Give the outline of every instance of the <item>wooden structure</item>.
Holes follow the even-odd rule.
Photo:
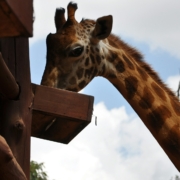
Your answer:
[[[32,36],[32,0],[26,0],[26,3],[22,0],[0,0],[0,179],[5,180],[9,179],[20,180],[29,179],[30,159],[30,137],[31,135],[35,137],[63,143],[67,144],[71,140],[85,127],[90,123],[93,107],[93,97],[66,91],[51,88],[32,84],[30,79],[29,50],[28,37]]]
[[[0,36],[7,37],[21,36],[30,37],[32,36],[32,30],[33,20],[32,15],[33,11],[32,0],[25,0],[27,1],[22,0],[18,0],[14,1],[15,0],[0,0],[0,18],[1,16],[0,23],[1,21],[0,28]]]

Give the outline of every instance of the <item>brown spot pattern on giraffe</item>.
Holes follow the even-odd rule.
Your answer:
[[[96,68],[94,68],[94,70],[92,74],[93,74],[93,78],[94,77],[96,76],[98,72]]]
[[[165,93],[154,81],[151,85],[152,89],[153,88],[155,92],[163,101],[167,101],[167,99],[165,95]]]
[[[80,81],[79,88],[81,89],[86,85],[86,81],[84,79],[81,83]]]
[[[110,55],[109,61],[112,62],[114,62],[117,57],[117,54],[113,52],[111,52]]]
[[[175,112],[179,117],[180,115],[180,103],[173,99],[171,99],[171,104]]]
[[[85,66],[88,66],[89,64],[89,57],[87,57],[85,62]]]
[[[104,63],[100,71],[100,73],[99,75],[102,75],[100,76],[104,75],[105,71],[105,65]]]
[[[93,64],[95,64],[95,59],[93,55],[91,54],[90,53],[90,57]]]
[[[117,61],[119,62],[115,65],[117,71],[121,73],[125,71],[124,63],[120,60],[121,61]]]
[[[98,65],[100,65],[101,61],[101,57],[98,55],[96,55],[96,60]]]
[[[71,85],[72,85],[76,84],[76,78],[74,77],[72,77],[69,82]]]
[[[135,68],[132,62],[124,55],[123,54],[123,58],[126,63],[127,63],[128,67],[132,70],[136,69]]]
[[[89,68],[91,69],[86,69],[85,74],[85,78],[89,78],[92,77],[92,72],[93,74],[94,67]]]
[[[169,151],[172,156],[173,156],[178,160],[180,160],[180,155],[179,157],[180,151],[180,125],[174,125],[170,131],[169,132],[167,137],[165,137],[167,138],[163,140],[163,144],[168,151]]]
[[[86,54],[89,54],[89,47],[86,47]]]
[[[139,103],[140,107],[144,109],[148,109],[151,108],[152,105],[155,99],[148,87],[145,87],[143,91],[143,95]]]
[[[104,57],[105,56],[101,55],[101,58],[104,59]]]
[[[97,47],[95,48],[96,52],[100,53],[99,52],[99,49]]]
[[[132,99],[137,91],[138,83],[138,82],[137,78],[133,76],[130,76],[126,78],[125,81],[125,85],[127,92],[127,97],[128,99]]]
[[[91,53],[95,53],[94,48],[92,47],[90,47]]]
[[[161,129],[165,122],[168,117],[169,119],[172,115],[170,111],[163,105],[160,106],[156,109],[152,111],[152,112],[147,115],[147,123],[150,127],[150,129],[151,129],[156,133],[158,133]]]
[[[113,78],[117,78],[117,76],[115,74],[111,73],[108,75],[108,78],[113,79]]]
[[[84,69],[83,68],[79,68],[81,69],[78,69],[77,74],[78,79],[81,79],[82,78],[84,73]]]

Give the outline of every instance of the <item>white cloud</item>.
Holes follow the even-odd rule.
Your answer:
[[[109,180],[123,179],[132,180],[153,180],[151,179],[162,180],[169,179],[173,176],[178,173],[173,165],[139,118],[134,115],[128,115],[124,107],[108,110],[102,102],[94,106],[94,114],[98,119],[98,123],[97,127],[93,122],[89,125],[68,145],[64,145],[47,141],[32,139],[32,159],[39,162],[44,162],[48,173],[51,179],[61,179],[70,180],[74,179],[83,180],[100,180],[98,179]]]
[[[167,80],[166,82],[170,89],[172,89],[172,91],[176,93],[178,89],[178,86],[180,82],[180,75],[175,75],[177,76],[170,76]]]
[[[179,49],[180,45],[180,19],[179,21],[180,13],[180,0],[145,0],[147,1],[139,0],[120,0],[122,1],[114,0],[105,0],[107,1],[98,0],[95,2],[88,0],[84,1],[80,0],[75,0],[78,4],[79,9],[77,11],[76,16],[79,21],[83,17],[95,19],[104,15],[112,14],[114,18],[113,31],[114,33],[129,37],[134,39],[138,41],[142,41],[147,43],[153,48],[161,48],[180,58],[180,53]],[[46,38],[47,34],[51,32],[55,32],[54,21],[54,13],[56,8],[61,6],[66,8],[67,4],[67,1],[50,0],[44,0],[42,1],[34,1],[35,20],[34,27],[34,35],[33,39],[31,39],[30,43],[36,42],[37,40]]]

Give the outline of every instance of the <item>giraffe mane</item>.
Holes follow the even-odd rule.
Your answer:
[[[108,39],[110,44],[118,48],[119,49],[121,49],[132,57],[133,57],[136,62],[145,70],[145,72],[158,82],[159,85],[164,87],[166,91],[169,95],[173,97],[174,100],[179,102],[179,101],[174,92],[168,88],[166,84],[162,82],[162,81],[157,74],[149,64],[145,62],[142,54],[134,48],[129,46],[128,44],[124,42],[117,36],[113,34],[111,34]]]

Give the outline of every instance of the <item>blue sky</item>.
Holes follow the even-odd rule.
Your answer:
[[[82,93],[95,96],[94,111],[91,124],[86,128],[68,145],[64,145],[47,141],[32,138],[32,151],[31,158],[36,161],[45,163],[46,169],[51,179],[65,179],[69,180],[73,179],[92,180],[100,179],[107,180],[114,180],[120,178],[130,180],[150,180],[154,179],[159,180],[168,180],[173,176],[178,173],[176,169],[133,110],[115,88],[104,78],[97,77],[84,89]],[[149,0],[145,1],[141,0],[123,0],[119,1],[113,0],[108,0],[105,2],[101,0],[93,1],[88,0],[85,2],[81,0],[77,0],[79,9],[77,11],[77,19],[84,17],[95,19],[103,15],[112,14],[114,19],[113,32],[126,42],[135,47],[144,55],[144,59],[148,62],[164,81],[175,91],[176,91],[180,77],[180,53],[179,49],[180,45],[180,11],[180,1],[174,0],[170,1],[166,0]],[[49,1],[43,0],[43,3],[38,1],[34,2],[35,17],[34,30],[34,36],[30,41],[31,78],[33,82],[39,84],[43,72],[46,59],[46,49],[45,40],[48,33],[55,31],[53,18],[56,7],[62,6],[66,8],[67,2],[60,2],[56,0]],[[97,116],[98,126],[96,127],[94,121],[94,116]]]

